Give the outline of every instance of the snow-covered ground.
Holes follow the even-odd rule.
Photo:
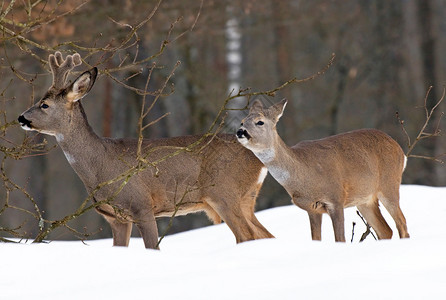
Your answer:
[[[166,237],[161,244],[161,251],[145,250],[141,238],[132,238],[130,248],[113,248],[111,239],[91,241],[86,246],[81,242],[53,242],[49,244],[0,244],[0,299],[344,299],[446,299],[446,188],[436,188],[406,185],[401,187],[401,206],[407,220],[411,239],[399,240],[393,221],[382,207],[383,214],[394,231],[394,238],[389,241],[375,242],[370,235],[364,243],[357,242],[365,228],[353,207],[346,210],[346,238],[351,239],[352,221],[356,222],[354,243],[335,243],[329,217],[324,217],[323,242],[313,242],[310,238],[309,224],[306,213],[294,206],[271,209],[257,214],[260,221],[275,235],[276,239],[254,241],[236,245],[232,234],[225,224],[191,231]]]

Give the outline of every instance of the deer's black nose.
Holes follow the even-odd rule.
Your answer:
[[[243,129],[239,129],[236,133],[237,137],[239,138],[243,138],[244,132],[244,130]]]
[[[249,133],[245,130],[243,129],[239,129],[236,134],[238,138],[242,138],[244,137],[248,139],[248,141],[251,137]]]
[[[22,126],[24,125],[30,127],[31,125],[31,121],[27,120],[23,115],[20,115],[18,118],[18,120]]]

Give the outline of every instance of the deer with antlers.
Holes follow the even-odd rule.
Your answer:
[[[68,55],[65,60],[59,51],[49,57],[49,62],[53,77],[53,83],[41,100],[17,118],[22,128],[54,136],[71,166],[83,182],[88,192],[93,195],[93,201],[101,204],[96,206],[97,212],[106,218],[112,229],[114,246],[128,246],[133,223],[138,227],[146,248],[157,248],[158,236],[156,217],[178,215],[204,210],[214,223],[225,221],[236,237],[236,242],[273,237],[260,223],[253,214],[256,198],[267,172],[262,163],[248,150],[239,145],[233,135],[218,134],[214,137],[186,136],[149,140],[144,139],[140,149],[145,153],[144,160],[161,162],[154,168],[150,167],[134,174],[123,187],[121,182],[112,181],[137,163],[138,141],[134,139],[114,139],[98,137],[88,123],[81,101],[93,87],[98,73],[97,68],[93,68],[83,73],[71,83],[67,83],[68,73],[82,62],[79,54]],[[171,155],[182,147],[186,147],[197,142],[201,145],[198,150],[180,151],[175,155]],[[97,189],[103,182],[112,182],[101,187]]]
[[[287,146],[277,133],[276,125],[283,113],[287,102],[284,100],[266,109],[259,100],[255,100],[250,107],[249,113],[243,121],[236,135],[240,143],[255,154],[265,165],[270,173],[286,190],[291,197],[294,204],[308,212],[313,240],[321,240],[321,225],[323,212],[328,214],[332,220],[336,242],[345,242],[344,225],[344,207],[356,206],[361,213],[377,234],[379,239],[391,239],[392,231],[380,212],[378,201],[382,203],[394,220],[401,238],[409,238],[405,218],[399,206],[399,188],[405,166],[406,158],[399,144],[385,133],[372,129],[357,130],[317,140],[301,142],[292,147]]]

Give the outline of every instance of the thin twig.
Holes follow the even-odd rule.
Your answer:
[[[353,243],[354,236],[354,232],[356,223],[354,222],[352,222],[352,232],[351,243]]]
[[[374,239],[377,240],[376,236],[374,234],[371,230],[371,227],[365,220],[358,210],[356,212],[357,214],[361,219],[366,226],[366,230],[362,235],[360,239],[360,242],[363,242],[370,233]]]

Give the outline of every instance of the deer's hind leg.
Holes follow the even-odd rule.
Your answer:
[[[399,233],[400,238],[408,238],[410,237],[407,229],[406,220],[404,215],[400,207],[399,202],[399,184],[395,187],[389,189],[378,194],[379,199],[387,210],[394,220]]]
[[[244,214],[238,201],[233,201],[237,199],[234,195],[230,195],[234,198],[230,198],[230,196],[225,195],[225,197],[218,196],[213,194],[209,194],[206,197],[206,201],[211,208],[219,215],[232,231],[236,239],[236,242],[239,243],[246,241],[255,239],[254,231]],[[228,201],[228,199],[235,199],[232,201]]]
[[[254,213],[254,211],[250,211],[252,212],[244,212],[245,217],[247,218],[250,223],[251,227],[254,227],[254,239],[274,238],[274,235],[273,235],[259,222]]]
[[[374,199],[373,202],[359,205],[357,207],[359,211],[368,223],[374,230],[377,233],[378,239],[391,239],[393,233],[391,229],[385,220],[380,211],[378,203],[378,199]]]
[[[274,238],[274,236],[259,222],[254,213],[257,196],[261,186],[261,184],[259,184],[246,194],[240,201],[242,210],[245,217],[249,222],[254,232],[254,238],[257,239],[270,238]]]
[[[205,205],[204,210],[206,213],[206,214],[210,220],[211,221],[212,221],[214,225],[219,224],[223,221],[222,220],[220,216],[210,205],[206,204]]]

